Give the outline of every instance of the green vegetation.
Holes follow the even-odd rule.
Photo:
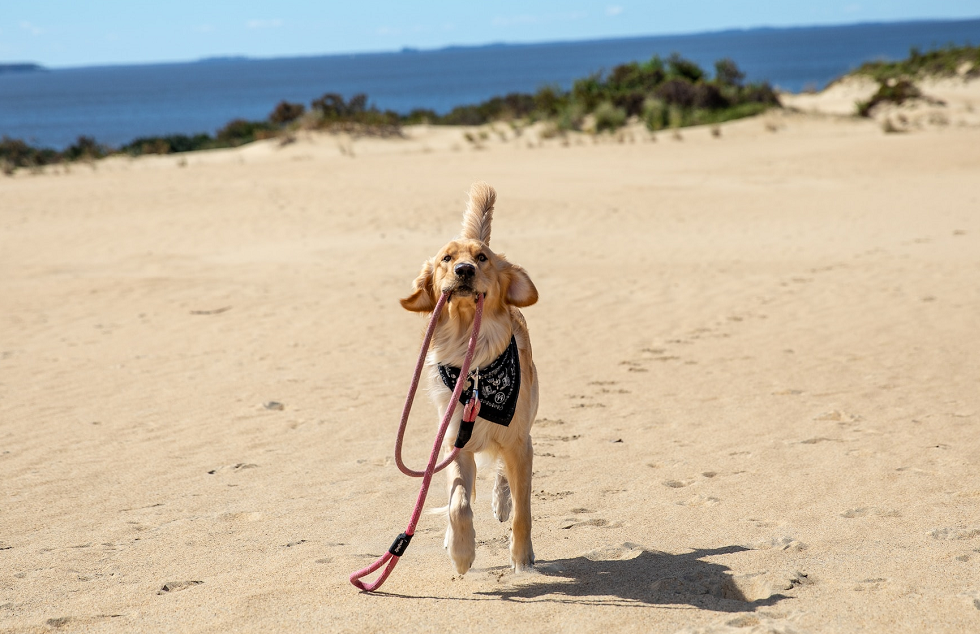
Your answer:
[[[918,48],[912,47],[906,59],[893,62],[879,61],[865,63],[851,74],[869,76],[879,83],[878,90],[869,100],[856,103],[859,116],[870,117],[874,108],[881,103],[901,104],[910,99],[923,98],[921,91],[914,85],[915,80],[927,77],[950,77],[955,76],[980,77],[980,46],[973,47],[967,46],[959,47],[951,45],[923,53]]]
[[[912,80],[929,76],[947,77],[957,75],[963,67],[967,77],[980,77],[980,46],[967,46],[959,47],[950,45],[923,53],[916,47],[910,49],[909,57],[903,60],[893,62],[881,61],[868,62],[859,67],[853,74],[870,76],[881,84],[892,80]]]
[[[510,121],[513,126],[548,120],[554,135],[581,129],[589,122],[596,133],[616,130],[634,118],[653,130],[719,122],[753,115],[780,104],[769,84],[744,84],[744,74],[728,59],[716,62],[714,78],[694,63],[675,54],[664,60],[657,55],[643,63],[632,62],[577,80],[568,92],[555,85],[544,86],[534,94],[513,93],[477,104],[458,106],[443,116],[426,109],[416,109],[404,115],[388,110],[383,111],[370,104],[367,95],[357,93],[348,100],[338,93],[327,93],[312,101],[308,110],[303,104],[280,101],[266,118],[260,121],[234,119],[213,135],[207,134],[142,137],[113,150],[86,136],[64,150],[33,148],[22,141],[5,137],[0,140],[0,168],[9,174],[19,167],[31,168],[67,161],[92,160],[113,154],[136,156],[147,154],[167,154],[210,149],[236,147],[257,140],[291,135],[298,129],[320,129],[362,135],[399,136],[403,125],[425,123],[437,125],[481,125],[497,121]]]
[[[870,117],[874,107],[881,103],[889,103],[900,104],[910,99],[922,97],[922,93],[912,82],[906,79],[899,80],[886,80],[879,84],[878,90],[868,101],[858,102],[857,109],[859,116]]]

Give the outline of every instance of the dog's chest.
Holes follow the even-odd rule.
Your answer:
[[[521,380],[519,356],[516,340],[513,336],[509,345],[499,357],[484,367],[471,370],[464,389],[460,397],[460,403],[464,404],[473,396],[475,373],[479,373],[478,384],[479,398],[481,405],[479,416],[491,422],[507,427],[515,415]],[[460,374],[460,367],[439,364],[438,368],[441,379],[450,390],[454,389]]]

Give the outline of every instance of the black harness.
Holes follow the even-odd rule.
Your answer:
[[[516,340],[512,335],[510,343],[501,355],[487,366],[471,370],[459,402],[465,405],[473,395],[474,382],[473,375],[477,375],[478,388],[477,393],[480,404],[479,416],[487,421],[507,427],[515,414],[521,381],[519,355]],[[439,364],[438,369],[443,382],[450,390],[454,389],[460,374],[460,368]]]

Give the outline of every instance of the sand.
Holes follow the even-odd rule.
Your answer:
[[[543,139],[539,129],[480,131],[416,128],[402,141],[303,135],[286,146],[265,142],[236,150],[102,162],[0,179],[0,632],[980,632],[980,178],[980,128],[950,126],[886,135],[874,121],[788,113],[726,124],[717,138],[706,129],[683,130],[681,140],[633,129],[615,138]],[[499,190],[492,246],[529,270],[542,298],[526,311],[541,381],[541,406],[535,427],[534,528],[537,574],[514,576],[508,568],[507,527],[491,519],[488,479],[478,480],[476,567],[459,578],[442,547],[444,518],[428,515],[381,595],[358,594],[346,577],[381,554],[406,524],[419,485],[392,465],[394,432],[425,320],[398,307],[422,261],[456,233],[469,183],[484,178]],[[422,464],[437,422],[431,405],[421,397],[412,418],[405,454],[411,466]],[[428,506],[445,505],[444,483],[438,476]]]

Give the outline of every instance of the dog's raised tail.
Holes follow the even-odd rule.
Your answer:
[[[485,182],[476,182],[470,187],[468,204],[463,219],[461,237],[478,240],[488,244],[491,236],[491,224],[496,196],[495,189]]]

